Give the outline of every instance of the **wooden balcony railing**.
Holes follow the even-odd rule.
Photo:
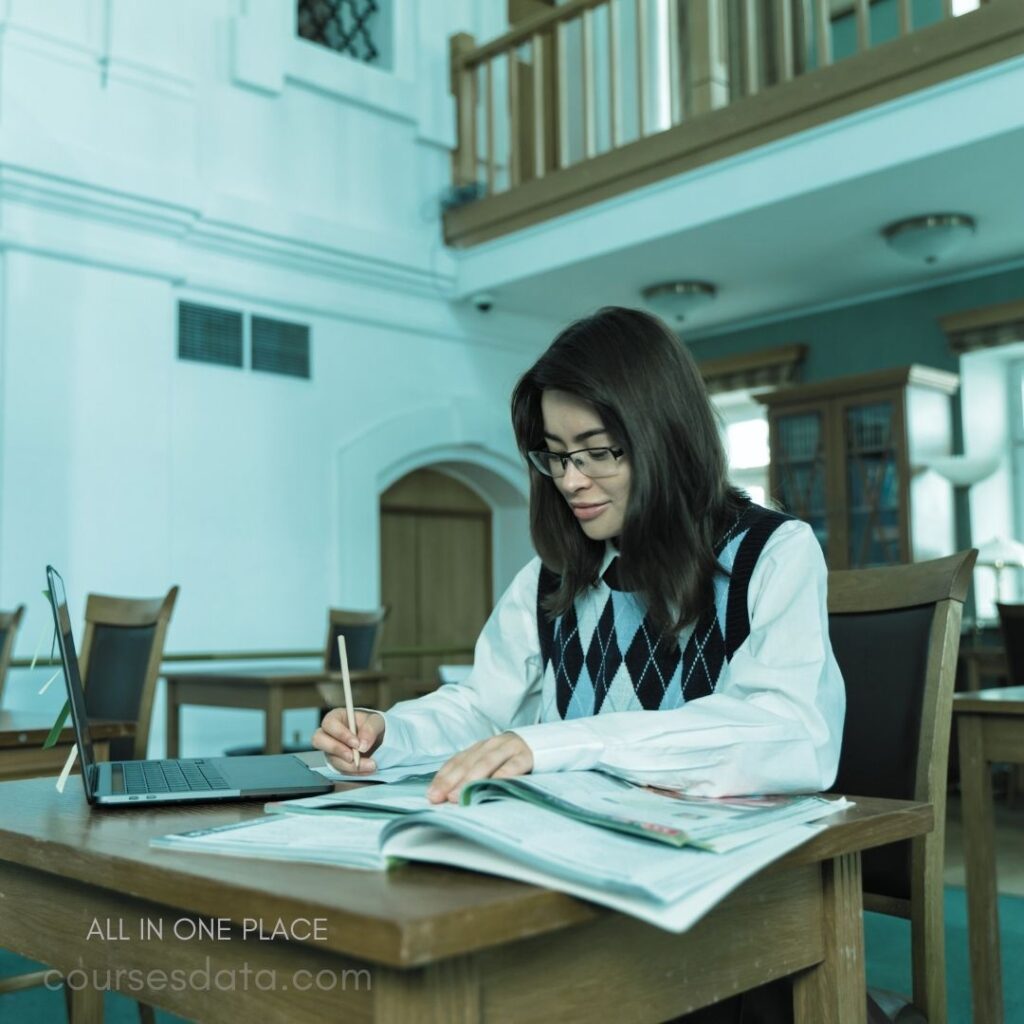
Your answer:
[[[471,245],[604,198],[1024,52],[1024,2],[1018,0],[710,0],[568,0],[480,46],[466,33],[450,39],[451,87],[456,99],[458,144],[453,156],[453,180],[468,201],[445,212],[446,238],[451,245]]]

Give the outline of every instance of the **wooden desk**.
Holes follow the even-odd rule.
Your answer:
[[[1000,645],[977,643],[962,643],[959,652],[959,659],[964,666],[967,691],[978,691],[982,689],[982,679],[986,677],[996,679],[1010,677],[1004,646]]]
[[[74,733],[70,725],[61,732],[58,743],[45,751],[42,746],[54,723],[56,715],[10,710],[0,711],[0,780],[25,779],[59,774],[75,741]],[[133,737],[135,733],[135,722],[91,720],[90,727],[96,760],[109,759],[109,739],[121,737]]]
[[[326,703],[335,706],[343,704],[340,675],[319,670],[303,672],[266,670],[184,670],[165,673],[167,712],[167,758],[179,757],[180,741],[180,708],[185,704],[263,710],[266,717],[264,751],[271,754],[282,752],[282,713],[287,709],[319,707]],[[387,674],[369,670],[355,670],[350,673],[355,704],[370,707],[387,707]]]
[[[132,997],[206,1023],[242,1020],[320,1024],[326,1020],[449,1022],[615,1019],[658,1022],[769,980],[793,973],[798,1024],[864,1024],[865,1014],[860,849],[927,833],[934,823],[931,805],[862,799],[810,842],[740,887],[688,933],[678,936],[553,891],[443,867],[409,864],[385,873],[150,850],[149,838],[172,831],[237,821],[262,813],[259,805],[89,811],[80,790],[58,797],[47,779],[0,785],[0,891],[4,896],[0,945],[72,974],[74,1023],[98,1021],[101,994],[93,987],[111,984]],[[280,918],[286,926],[322,919],[322,938],[294,935],[269,942],[244,932],[246,919],[262,919],[266,935]],[[217,938],[192,937],[198,920],[225,923]],[[174,969],[187,981],[174,989],[164,973]],[[116,938],[96,938],[96,927]]]
[[[1024,763],[1024,685],[954,695],[953,706],[958,726],[961,790],[973,1003],[975,1024],[1003,1024],[1003,1011],[991,770],[992,762]]]

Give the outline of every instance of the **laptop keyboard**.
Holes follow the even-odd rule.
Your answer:
[[[204,760],[153,760],[122,763],[125,792],[129,794],[168,793],[226,789],[227,785],[218,771]]]

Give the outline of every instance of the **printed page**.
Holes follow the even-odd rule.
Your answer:
[[[269,813],[281,814],[360,813],[384,815],[390,817],[401,814],[429,811],[433,806],[425,795],[430,779],[417,778],[385,785],[375,785],[316,796],[285,801],[277,801],[266,804],[264,809]]]
[[[595,827],[526,801],[500,800],[471,806],[441,805],[426,814],[401,816],[387,825],[381,837],[385,854],[392,854],[391,839],[405,829],[424,824],[439,827],[557,878],[601,887],[620,894],[638,897],[657,903],[671,903],[700,891],[723,873],[750,864],[753,871],[764,865],[759,842],[723,854],[651,843],[614,831]]]
[[[333,864],[352,868],[381,869],[386,868],[386,860],[380,852],[381,834],[388,820],[364,815],[315,817],[272,815],[234,824],[167,835],[152,839],[150,845],[157,848],[258,858]]]
[[[734,889],[764,866],[799,846],[823,829],[824,825],[800,825],[789,829],[757,844],[757,855],[734,860],[702,851],[679,850],[670,852],[677,857],[704,857],[712,860],[720,867],[714,877],[705,879],[700,886],[671,902],[659,902],[611,891],[602,886],[554,876],[501,852],[487,848],[438,828],[423,824],[398,831],[385,841],[389,855],[415,861],[438,863],[475,870],[557,890],[601,904],[675,933],[686,931]],[[683,872],[689,868],[685,859],[677,865]]]
[[[332,781],[355,782],[394,783],[416,778],[430,779],[446,761],[438,760],[419,764],[396,766],[368,774],[342,774],[328,764],[311,767],[315,771]]]
[[[536,774],[505,780],[484,779],[465,788],[462,802],[477,802],[507,795],[533,801],[594,824],[617,829],[675,846],[692,845],[723,852],[796,824],[813,821],[849,805],[812,796],[777,796],[721,799],[689,798],[675,791],[646,788],[595,770]]]

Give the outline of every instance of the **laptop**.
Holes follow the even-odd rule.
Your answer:
[[[292,754],[230,757],[96,762],[90,734],[85,700],[62,577],[51,566],[46,566],[47,581],[78,750],[82,765],[82,779],[89,804],[132,806],[273,797],[295,797],[332,791],[333,784],[311,769],[297,756]]]

